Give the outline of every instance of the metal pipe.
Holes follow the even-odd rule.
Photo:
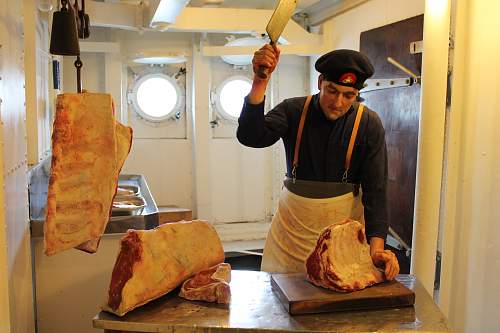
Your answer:
[[[420,83],[420,76],[419,76],[403,65],[391,57],[387,57],[387,61],[401,70],[413,77],[417,83]]]
[[[389,233],[392,237],[398,241],[403,249],[407,251],[411,251],[411,249],[409,245],[391,228],[393,227],[389,227]]]

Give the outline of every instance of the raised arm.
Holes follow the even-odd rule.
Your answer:
[[[255,52],[252,61],[254,76],[251,90],[248,96],[248,102],[251,104],[256,105],[260,104],[264,101],[266,88],[271,77],[271,75],[275,69],[279,61],[280,51],[278,47],[274,43],[274,45],[265,44],[262,48]],[[260,78],[257,74],[258,70],[261,65],[268,68],[268,75],[266,79]]]
[[[266,115],[264,115],[265,93],[272,73],[278,64],[280,51],[277,47],[266,44],[262,48],[255,52],[252,62],[254,75],[251,91],[246,97],[238,122],[237,137],[240,143],[249,147],[260,148],[270,146],[279,140],[287,130],[286,103],[281,103],[272,110]],[[262,79],[256,74],[260,66],[264,66],[268,68],[268,75],[266,79]]]

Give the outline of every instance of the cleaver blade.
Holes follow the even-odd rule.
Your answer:
[[[297,0],[279,0],[275,9],[266,27],[266,31],[270,39],[270,45],[275,44],[278,40],[295,10],[297,5]],[[268,75],[268,70],[266,66],[260,66],[257,75],[263,79],[267,79]]]

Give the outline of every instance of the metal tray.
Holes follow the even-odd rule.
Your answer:
[[[136,196],[137,196],[141,195],[139,186],[135,185],[118,185],[117,192],[115,198],[125,198]]]
[[[116,198],[113,200],[112,211],[112,216],[119,215],[140,215],[146,205],[146,202],[142,196],[130,196],[126,197]]]

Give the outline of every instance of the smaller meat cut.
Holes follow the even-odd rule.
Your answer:
[[[223,304],[229,304],[231,297],[230,287],[229,283],[231,279],[231,266],[227,263],[221,263],[201,271],[183,283],[179,296],[189,300],[197,300],[209,302],[215,302]]]
[[[384,274],[377,269],[373,263],[370,254],[370,248],[367,242],[363,224],[353,220],[347,219],[341,223],[328,226],[321,233],[318,239],[316,246],[306,260],[307,279],[312,283],[318,286],[337,291],[344,292],[348,292],[360,290],[385,280]]]

